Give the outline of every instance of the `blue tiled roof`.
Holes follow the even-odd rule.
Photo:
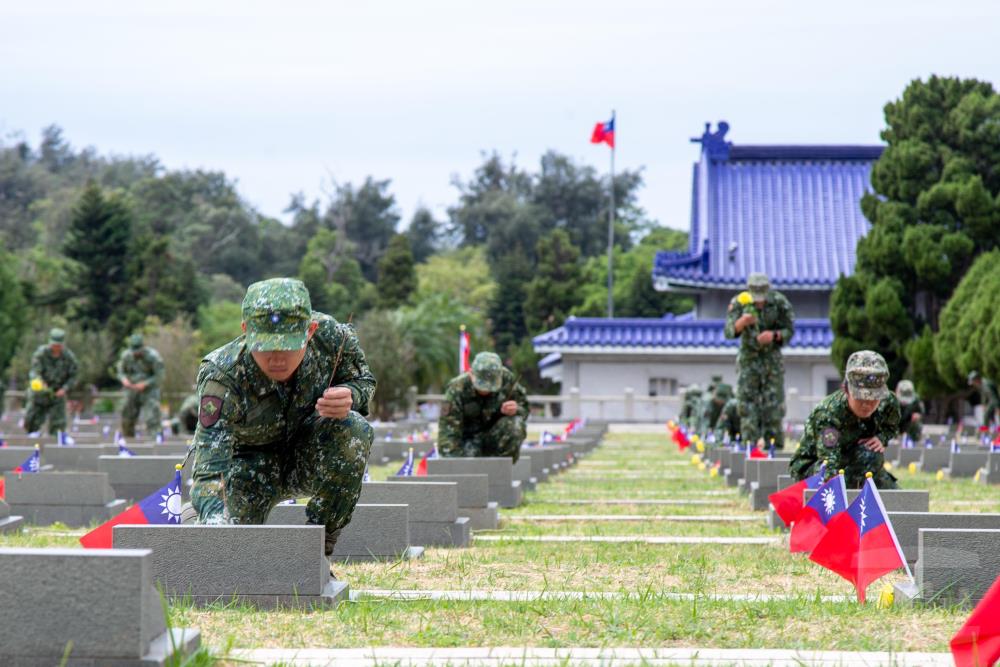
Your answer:
[[[698,141],[703,144],[702,156],[693,173],[691,244],[688,253],[659,252],[653,266],[653,280],[661,288],[666,284],[679,285],[732,287],[743,283],[750,272],[763,271],[769,275],[774,286],[781,288],[830,289],[840,275],[853,273],[856,243],[870,228],[858,205],[863,194],[870,190],[869,177],[872,164],[882,154],[882,146],[816,145],[735,146],[725,140],[726,125],[721,124],[717,133],[706,132]]]
[[[682,316],[675,318],[582,318],[570,317],[563,326],[534,337],[533,342],[536,351],[543,352],[559,350],[568,351],[575,347],[635,347],[658,348],[709,348],[738,347],[738,340],[725,338],[723,334],[724,319],[698,319]],[[795,323],[795,334],[788,347],[792,349],[827,349],[832,345],[833,333],[828,319],[799,318]]]
[[[561,353],[554,352],[547,355],[540,360],[537,365],[540,370],[544,369],[557,364],[561,362]]]

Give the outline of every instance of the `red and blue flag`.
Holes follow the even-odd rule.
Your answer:
[[[595,144],[605,143],[614,149],[615,143],[615,116],[612,114],[611,120],[604,122],[600,122],[596,124],[592,133],[591,142]]]
[[[84,548],[113,548],[113,527],[117,525],[180,524],[182,504],[182,479],[179,465],[172,481],[120,514],[81,537],[80,542]]]
[[[869,473],[859,495],[844,512],[829,521],[825,534],[812,551],[809,559],[831,570],[854,584],[859,603],[865,603],[865,593],[869,584],[886,574],[900,568],[908,569],[905,559],[873,480]]]
[[[818,488],[816,492],[792,523],[789,541],[790,552],[811,552],[827,532],[829,522],[838,515],[846,511],[847,507],[846,487],[843,476],[838,474]]]
[[[439,457],[436,444],[432,448],[432,450],[425,455],[417,465],[415,473],[416,476],[427,476],[428,460],[440,458]]]
[[[119,442],[118,447],[118,456],[123,457],[131,457],[135,456],[135,453],[123,444]]]
[[[32,454],[23,462],[12,470],[17,473],[38,473],[40,470],[40,449],[36,444],[36,447]]]
[[[980,667],[994,664],[1000,660],[1000,577],[998,577],[963,625],[951,640],[950,645],[956,667]]]
[[[804,507],[804,491],[809,490],[815,490],[822,486],[825,475],[825,463],[817,473],[786,488],[769,495],[769,501],[775,512],[779,516],[786,526],[791,526]]]
[[[408,455],[402,466],[394,476],[400,477],[413,476],[414,472],[414,466],[413,449],[412,446],[409,450]]]

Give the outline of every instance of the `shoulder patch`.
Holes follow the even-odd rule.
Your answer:
[[[215,425],[218,421],[221,415],[223,401],[221,397],[206,394],[202,396],[199,408],[199,423],[205,428],[209,428]]]
[[[827,427],[822,432],[820,436],[823,445],[828,448],[833,448],[838,445],[840,434],[836,428],[832,427]]]

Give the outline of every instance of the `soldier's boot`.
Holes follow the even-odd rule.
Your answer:
[[[332,579],[336,580],[338,579],[332,561],[334,550],[342,529],[338,529],[333,531],[327,531],[325,535],[324,550],[325,555],[330,562],[330,575]]]
[[[122,432],[122,436],[126,438],[135,438],[135,421],[127,421],[123,420],[121,427]]]

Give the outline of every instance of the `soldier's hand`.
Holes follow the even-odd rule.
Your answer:
[[[508,400],[502,404],[500,409],[502,414],[508,416],[512,416],[516,415],[518,410],[518,406],[517,402],[512,400]]]
[[[63,388],[61,388],[55,392],[55,396],[60,398],[65,397],[67,391]]]
[[[126,378],[122,378],[121,383],[124,388],[130,389],[134,389],[134,385],[130,380]]]
[[[911,416],[911,422],[916,422],[920,420],[922,415],[919,413],[913,413]]]
[[[736,321],[734,326],[738,333],[747,327],[751,326],[757,322],[757,318],[751,314],[747,313],[740,316]]]
[[[760,333],[757,337],[757,341],[760,345],[765,346],[769,345],[773,342],[774,338],[774,331],[768,330]]]
[[[872,438],[863,439],[858,442],[867,449],[875,453],[882,453],[885,451],[885,447],[878,437],[870,437]]]
[[[346,387],[333,387],[325,390],[322,396],[317,400],[316,407],[318,413],[323,417],[334,419],[342,419],[346,417],[350,411],[353,404],[353,397],[350,389]]]
[[[140,392],[145,391],[147,384],[143,382],[138,382],[140,383],[135,383],[133,386],[134,389]]]

